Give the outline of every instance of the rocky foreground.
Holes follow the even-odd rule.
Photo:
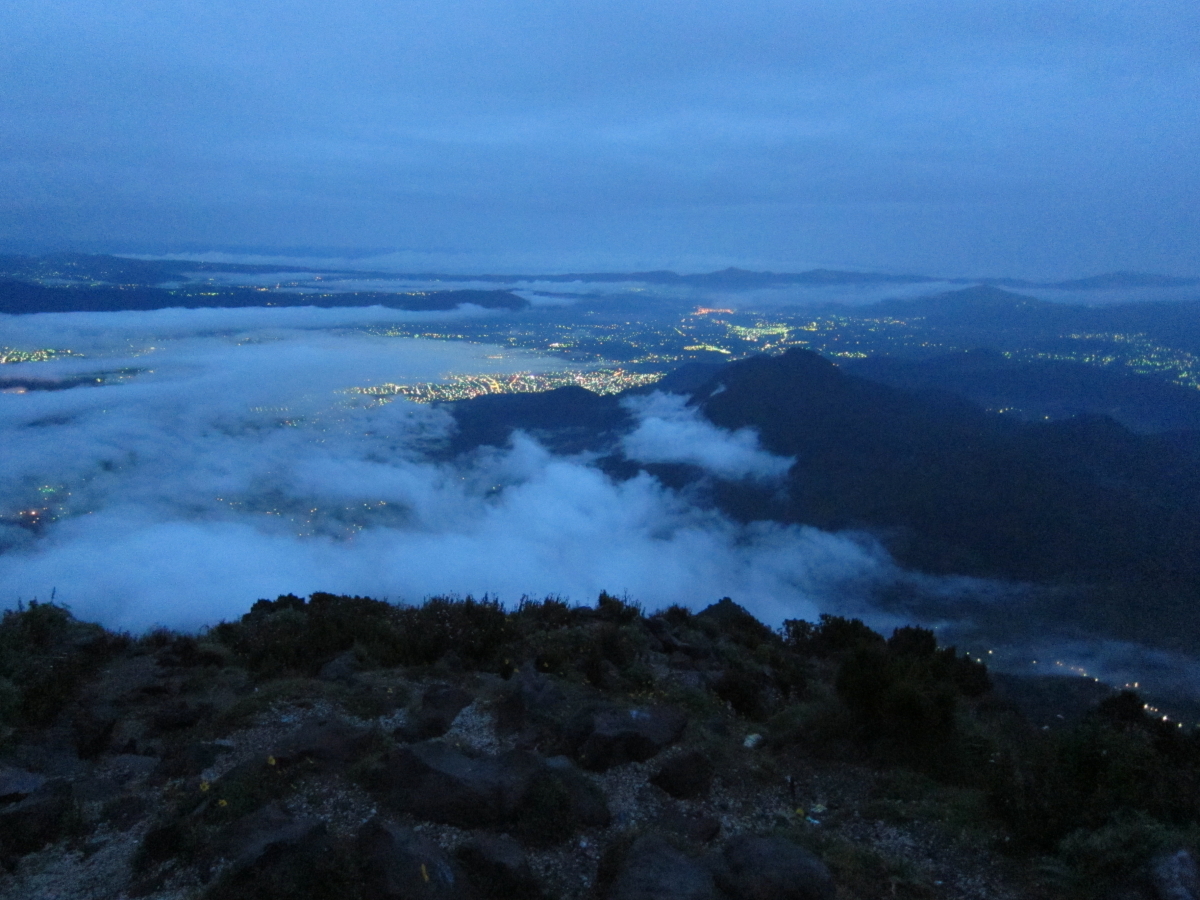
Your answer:
[[[776,634],[727,599],[695,615],[676,607],[652,616],[605,594],[594,608],[548,600],[508,612],[489,602],[436,600],[416,608],[320,594],[259,602],[244,618],[193,637],[158,631],[137,639],[73,620],[64,608],[42,604],[6,614],[0,626],[0,721],[4,722],[0,784],[0,896],[18,898],[520,898],[622,900],[822,900],[891,897],[932,898],[1109,897],[1182,900],[1198,896],[1195,864],[1200,758],[1196,736],[1148,718],[1134,694],[1108,695],[1092,710],[1045,727],[1021,715],[1019,691],[999,692],[983,665],[936,643],[928,631],[901,628],[887,641],[856,621],[790,622]]]

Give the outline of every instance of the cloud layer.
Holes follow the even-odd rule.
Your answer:
[[[785,475],[795,460],[776,456],[760,449],[757,433],[747,428],[731,432],[718,428],[703,418],[695,408],[686,406],[687,397],[654,392],[647,396],[627,398],[624,403],[638,418],[638,426],[622,438],[622,450],[629,459],[647,463],[662,462],[686,463],[700,467],[721,478],[732,480],[747,478],[765,481],[776,480]]]
[[[5,373],[65,377],[87,371],[126,371],[124,383],[0,396],[0,505],[9,523],[0,533],[0,604],[55,594],[83,617],[134,630],[157,624],[189,628],[240,615],[256,597],[325,590],[417,601],[436,593],[492,594],[507,602],[554,593],[588,603],[603,589],[656,605],[700,606],[731,595],[768,621],[815,614],[894,571],[889,559],[870,540],[774,525],[743,527],[691,505],[647,475],[616,483],[580,458],[558,458],[519,433],[510,448],[483,451],[456,463],[434,462],[425,454],[453,425],[447,413],[401,400],[377,406],[343,390],[378,381],[432,380],[452,372],[536,368],[538,361],[475,345],[384,338],[356,331],[315,329],[324,310],[213,311],[25,317],[5,322],[31,338],[48,337],[90,357],[6,366]],[[646,457],[665,458],[673,441],[686,442],[688,459],[723,475],[778,475],[789,463],[759,451],[752,434],[724,434],[662,396],[642,402],[631,446]]]

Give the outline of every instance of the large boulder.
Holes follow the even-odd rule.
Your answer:
[[[661,837],[652,835],[638,839],[625,854],[616,875],[606,894],[606,900],[717,900],[720,896],[712,874],[704,864],[679,850]]]
[[[53,780],[45,783],[16,802],[0,807],[0,855],[7,858],[35,851],[63,836],[69,826],[74,807],[70,783],[63,780]]]
[[[325,769],[335,769],[355,761],[372,746],[375,736],[372,729],[335,720],[331,721],[306,723],[294,733],[282,739],[270,753],[280,767],[306,763]]]
[[[497,728],[505,733],[522,732],[528,745],[556,745],[562,742],[572,707],[571,699],[560,682],[536,671],[532,665],[526,665],[511,681],[511,685],[497,707]]]
[[[397,730],[397,736],[408,741],[422,741],[442,736],[449,730],[453,722],[460,712],[474,700],[473,696],[461,688],[450,686],[435,686],[428,689],[406,723]]]
[[[648,760],[679,739],[687,723],[687,715],[678,708],[666,706],[648,707],[620,708],[607,707],[587,714],[581,732],[576,757],[583,767],[595,771],[603,771],[620,764]]]
[[[428,741],[398,748],[388,755],[376,783],[387,802],[394,808],[422,819],[470,828],[498,826],[511,819],[544,764],[536,755],[521,750],[498,755],[472,755],[441,741]]]
[[[718,868],[718,878],[722,889],[736,900],[834,900],[836,889],[828,869],[816,856],[788,840],[778,837],[741,835],[726,842],[723,853],[724,866]]]
[[[487,900],[510,900],[515,897],[536,900],[543,894],[534,877],[526,852],[516,840],[506,835],[480,833],[460,847],[457,852],[458,858],[475,888]]]
[[[0,769],[0,803],[8,803],[21,800],[38,790],[46,783],[46,778],[40,775],[16,768],[5,767]]]
[[[374,786],[392,808],[425,820],[466,827],[510,827],[537,843],[555,843],[566,838],[582,826],[605,826],[609,820],[609,812],[601,790],[566,758],[545,759],[531,752],[518,750],[495,755],[471,754],[441,741],[429,741],[398,748],[388,756],[374,778]]]
[[[298,846],[314,835],[323,832],[324,827],[317,819],[292,817],[278,803],[270,803],[233,823],[221,838],[220,848],[235,872],[257,864],[271,849]]]
[[[471,900],[475,896],[461,867],[432,840],[409,829],[375,818],[363,825],[358,834],[357,842],[363,878],[368,890],[366,895],[377,900]]]
[[[546,761],[535,775],[515,812],[512,825],[513,830],[529,843],[537,845],[552,845],[560,842],[576,832],[581,827],[606,827],[610,821],[610,813],[602,790],[566,757],[553,757]]]

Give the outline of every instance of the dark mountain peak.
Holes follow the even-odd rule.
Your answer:
[[[930,306],[959,307],[968,305],[974,308],[1015,308],[1050,307],[1051,303],[1026,295],[1013,292],[988,284],[979,284],[973,286],[924,297],[912,302]]]

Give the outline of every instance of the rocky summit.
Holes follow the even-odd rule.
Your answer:
[[[0,625],[0,896],[15,898],[131,898],[233,900],[244,898],[626,900],[850,900],[854,898],[1195,898],[1200,743],[1192,732],[1148,715],[1137,695],[1099,690],[1088,704],[1060,705],[1047,726],[1030,718],[1027,696],[1052,707],[1056,684],[992,678],[983,664],[911,626],[884,638],[856,620],[831,617],[769,629],[728,598],[696,614],[676,606],[649,616],[636,605],[603,594],[595,606],[570,606],[553,598],[507,610],[488,600],[435,599],[411,608],[364,598],[320,594],[259,601],[244,617],[192,636],[159,630],[136,638],[77,621],[63,607],[40,603],[6,613]]]

